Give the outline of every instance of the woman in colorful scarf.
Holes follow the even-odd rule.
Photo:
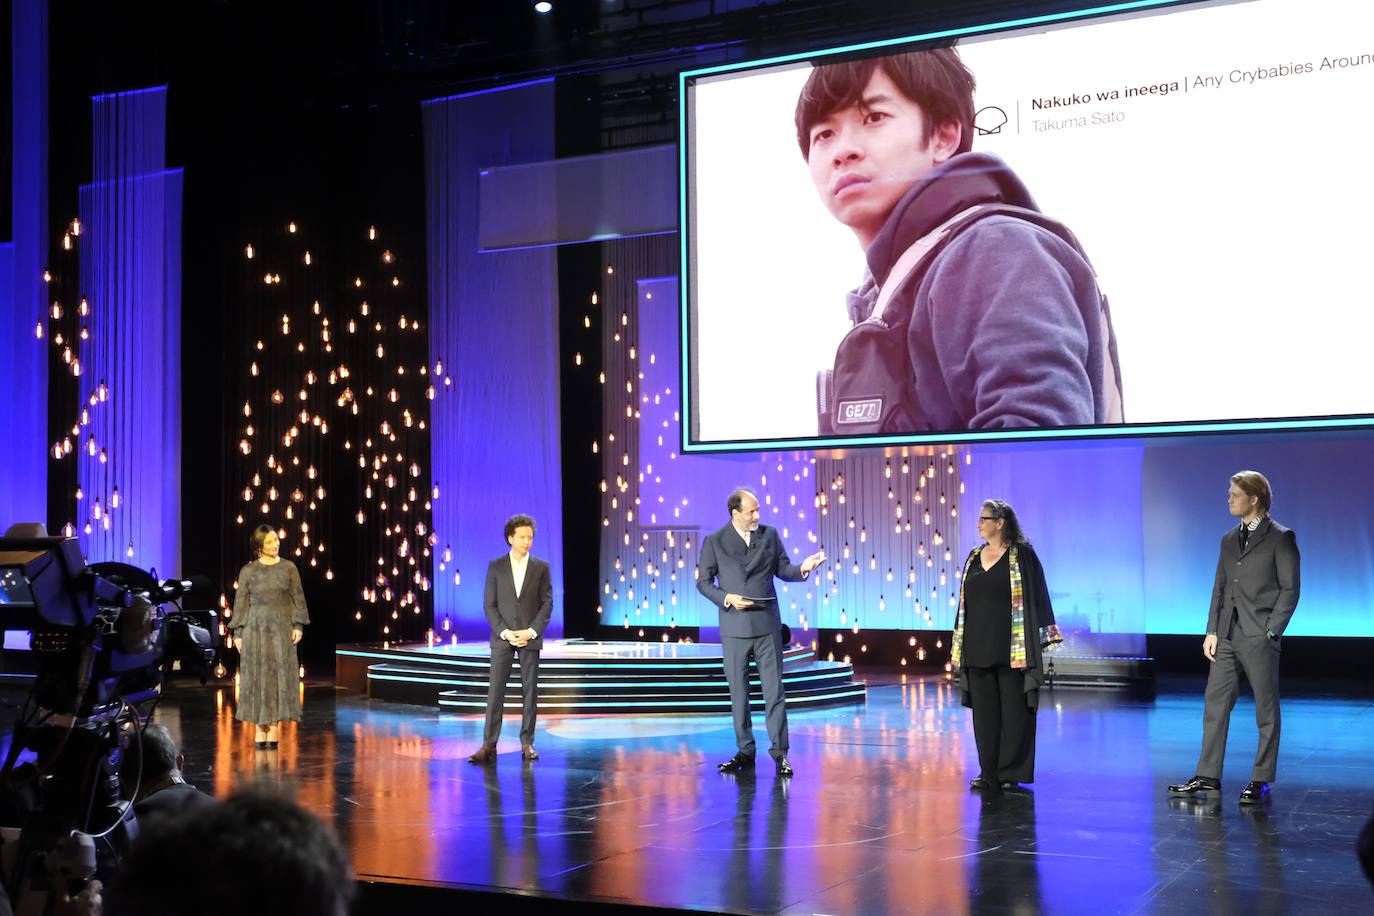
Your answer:
[[[1022,532],[1011,505],[995,498],[982,503],[977,530],[984,543],[971,551],[964,568],[951,651],[952,667],[959,677],[962,705],[971,707],[980,771],[969,787],[991,795],[1033,781],[1038,693],[1043,683],[1042,648],[1063,641],[1055,620],[1041,563]]]

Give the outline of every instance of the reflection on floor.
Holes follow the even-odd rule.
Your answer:
[[[717,775],[714,765],[733,753],[733,733],[727,717],[542,718],[538,735],[539,762],[521,763],[515,718],[508,718],[496,766],[479,769],[464,760],[480,741],[480,719],[373,701],[322,683],[305,687],[305,722],[285,729],[279,751],[255,751],[250,730],[233,720],[231,690],[177,686],[157,713],[184,745],[190,780],[221,797],[247,783],[278,786],[336,825],[361,875],[530,892],[551,897],[747,913],[1253,913],[1374,911],[1374,892],[1359,871],[1352,845],[1374,802],[1374,699],[1286,688],[1280,780],[1268,805],[1247,811],[1236,804],[1255,745],[1252,704],[1243,700],[1235,711],[1222,800],[1216,804],[1169,801],[1163,785],[1192,775],[1200,737],[1201,683],[1165,683],[1155,699],[1134,699],[1105,691],[1055,690],[1040,712],[1037,781],[1027,794],[986,803],[966,789],[976,760],[968,713],[943,681],[874,681],[863,706],[791,714],[793,781],[779,781],[763,756],[756,773],[739,779]]]

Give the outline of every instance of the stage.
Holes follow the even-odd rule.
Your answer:
[[[721,645],[671,642],[596,641],[572,638],[546,641],[540,653],[538,702],[540,710],[552,714],[665,713],[684,714],[728,714],[730,701]],[[485,713],[489,681],[490,645],[485,642],[345,645],[336,648],[335,683],[377,699],[435,705],[446,712]],[[791,644],[783,649],[782,679],[788,710],[862,703],[866,686],[854,681],[852,663],[820,660],[812,647]],[[504,711],[518,714],[522,706],[518,656],[508,677]],[[764,701],[756,672],[750,664],[751,707],[762,713]]]
[[[1267,806],[1246,810],[1236,804],[1254,747],[1253,706],[1244,698],[1236,709],[1220,805],[1167,800],[1165,783],[1192,775],[1201,729],[1202,682],[1163,679],[1155,699],[1138,699],[1117,691],[1055,688],[1040,713],[1037,782],[1027,794],[988,803],[966,790],[975,760],[969,716],[942,678],[859,677],[868,681],[866,703],[789,713],[795,779],[779,782],[762,756],[756,774],[736,779],[714,771],[733,751],[733,732],[726,716],[541,716],[537,741],[540,761],[521,763],[514,719],[508,716],[496,765],[480,769],[464,759],[480,743],[480,717],[375,700],[320,680],[306,684],[304,723],[286,729],[278,752],[254,751],[251,730],[232,720],[233,690],[175,684],[157,714],[183,742],[189,780],[220,797],[250,783],[278,788],[329,820],[339,832],[365,885],[367,912],[472,903],[506,912],[571,910],[586,904],[749,913],[1318,913],[1368,910],[1374,894],[1355,861],[1352,844],[1374,801],[1374,703],[1369,695],[1286,681],[1280,779]]]

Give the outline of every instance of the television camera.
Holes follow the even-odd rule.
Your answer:
[[[211,630],[198,625],[180,608],[180,599],[198,587],[194,580],[161,580],[136,566],[115,562],[86,565],[76,539],[47,536],[40,525],[13,526],[0,541],[0,627],[31,632],[36,670],[33,685],[15,723],[0,775],[0,827],[8,827],[0,877],[12,901],[32,898],[66,881],[70,894],[93,877],[110,872],[138,831],[132,805],[143,770],[137,735],[160,695],[164,677],[174,661],[206,680],[216,652]],[[121,771],[133,785],[121,787]]]

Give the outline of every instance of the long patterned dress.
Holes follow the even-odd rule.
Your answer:
[[[292,641],[292,628],[308,625],[309,619],[298,569],[288,560],[282,559],[270,566],[256,560],[245,565],[239,573],[231,626],[232,633],[243,640],[240,662],[239,696],[235,716],[241,721],[264,725],[285,720],[299,720],[301,715],[297,653]]]

